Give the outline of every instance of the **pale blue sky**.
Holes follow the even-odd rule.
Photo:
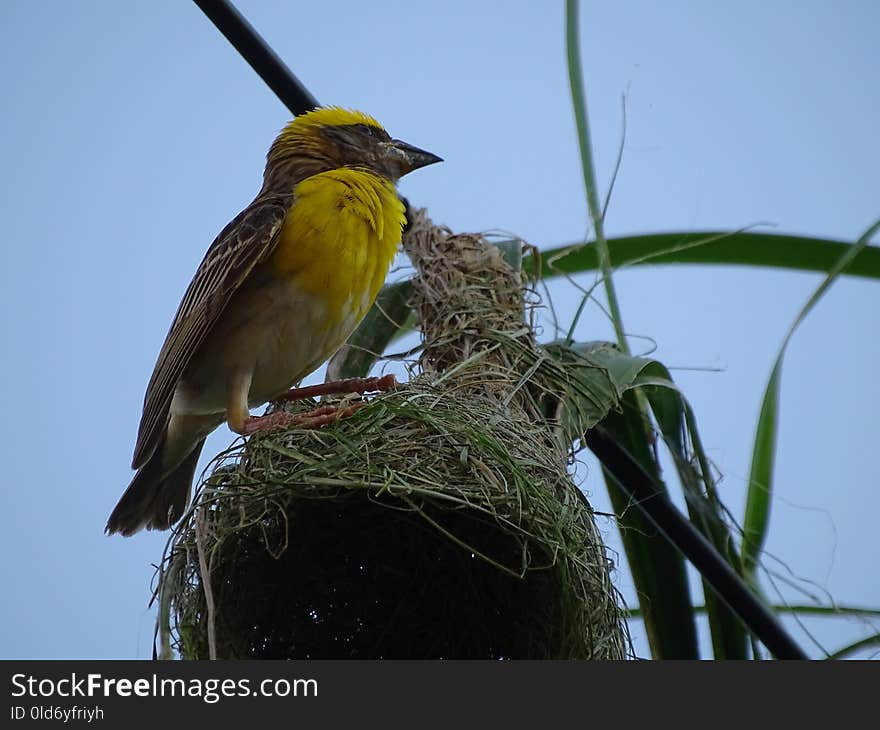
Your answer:
[[[2,426],[6,523],[0,541],[5,599],[0,607],[0,657],[148,657],[154,613],[147,609],[150,579],[168,535],[151,533],[126,540],[102,535],[107,515],[126,484],[144,388],[180,296],[212,238],[258,189],[265,151],[289,114],[193,4],[184,1],[4,0],[0,4],[0,80],[5,110],[0,120],[1,203],[6,256],[0,298],[6,356],[0,362],[7,404]],[[880,215],[876,30],[880,13],[874,2],[632,2],[583,2],[585,69],[600,181],[607,186],[620,139],[620,95],[627,94],[628,128],[624,159],[606,223],[609,235],[648,231],[729,228],[770,221],[781,231],[852,239]],[[381,119],[392,134],[442,155],[446,162],[406,178],[401,191],[455,230],[506,229],[544,248],[575,241],[588,231],[565,65],[562,2],[301,3],[240,0],[238,6],[321,101],[364,109]],[[819,595],[827,589],[838,602],[880,605],[876,522],[880,509],[876,368],[878,283],[847,279],[838,282],[792,342],[784,374],[777,496],[768,548]],[[754,425],[768,371],[784,331],[821,277],[755,270],[664,267],[620,272],[617,282],[627,329],[657,342],[656,356],[669,366],[720,369],[719,373],[679,369],[674,374],[695,407],[705,443],[724,476],[721,493],[734,514],[741,515]],[[815,637],[831,650],[873,629],[856,621],[810,621]],[[607,319],[593,306],[582,320],[577,335],[584,340],[611,337]],[[603,488],[588,460],[586,488],[598,509],[608,509]],[[552,288],[563,318],[571,317],[577,299],[569,286]],[[223,427],[207,442],[206,458],[232,440]],[[612,546],[620,545],[610,523],[601,523]],[[621,572],[617,584],[631,597],[631,580]],[[635,629],[636,650],[648,654],[642,634]],[[819,652],[800,631],[796,637],[816,656]]]

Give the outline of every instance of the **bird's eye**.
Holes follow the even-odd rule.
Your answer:
[[[382,129],[366,124],[356,124],[348,126],[349,130],[357,135],[361,135],[361,139],[365,136],[373,140],[388,141],[390,140],[390,136]]]

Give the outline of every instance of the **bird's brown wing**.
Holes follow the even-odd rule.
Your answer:
[[[216,323],[230,299],[256,265],[266,260],[275,248],[283,221],[292,204],[292,196],[273,195],[258,197],[223,229],[208,250],[185,294],[160,352],[144,398],[144,405],[132,465],[136,469],[145,463],[162,439],[171,403],[177,383],[206,336]]]

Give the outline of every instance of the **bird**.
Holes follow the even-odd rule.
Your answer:
[[[374,302],[401,241],[406,212],[396,189],[397,180],[411,171],[442,161],[437,155],[391,137],[374,117],[359,111],[329,105],[293,117],[269,147],[260,192],[215,238],[189,284],[162,346],[146,390],[132,463],[136,473],[106,522],[105,533],[131,536],[142,529],[167,530],[183,515],[188,504],[196,465],[206,437],[225,421],[234,433],[245,435],[291,423],[316,427],[350,412],[335,413],[327,405],[302,417],[281,412],[251,417],[249,409],[280,398],[387,388],[389,377],[290,389],[327,360],[346,340]]]

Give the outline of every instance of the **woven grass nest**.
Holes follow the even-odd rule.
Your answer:
[[[565,375],[543,358],[523,317],[523,286],[518,273],[478,236],[456,236],[435,227],[421,214],[404,242],[418,273],[415,298],[425,342],[417,374],[391,391],[373,397],[350,417],[318,430],[295,429],[259,434],[218,457],[192,509],[171,540],[159,574],[159,631],[163,657],[177,652],[182,658],[563,658],[608,659],[625,657],[626,642],[618,596],[610,580],[610,566],[589,506],[567,474],[567,446],[543,415],[554,378]]]

